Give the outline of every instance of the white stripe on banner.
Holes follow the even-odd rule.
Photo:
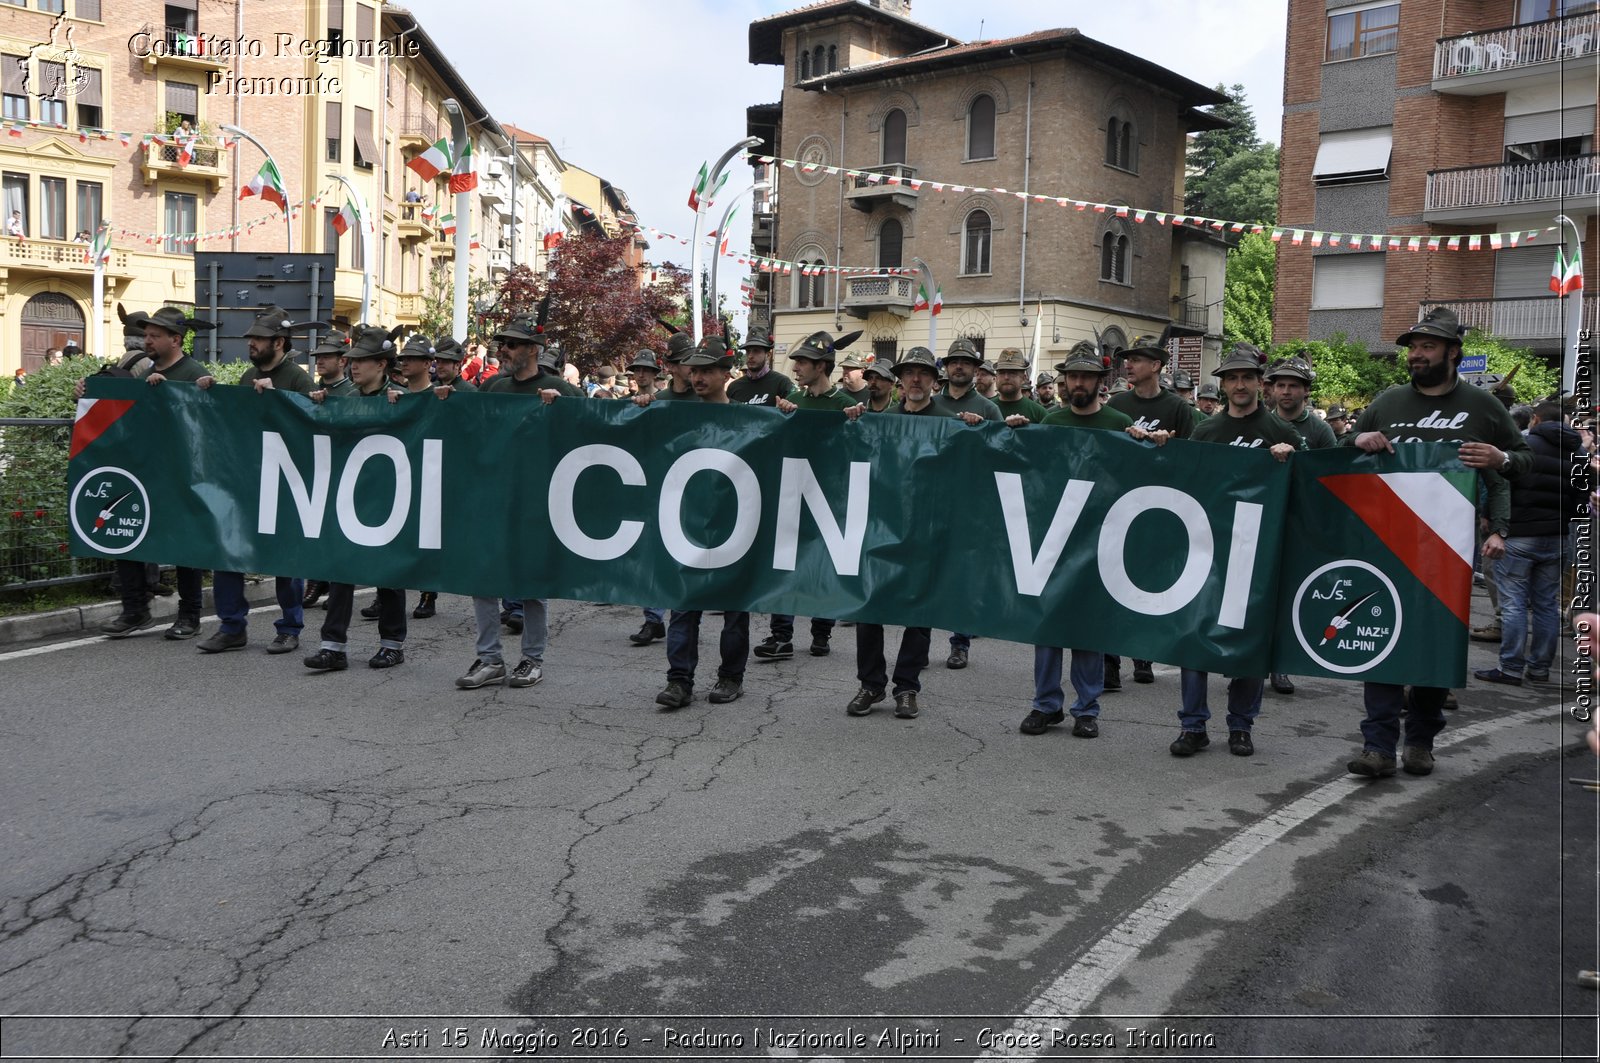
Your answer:
[[[1476,522],[1474,504],[1444,476],[1429,472],[1379,474],[1381,478],[1412,511],[1446,541],[1461,559],[1472,566]]]
[[[87,398],[78,398],[74,418],[75,422],[85,416],[93,405],[100,400]]]

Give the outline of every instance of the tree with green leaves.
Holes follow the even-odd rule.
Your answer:
[[[1272,321],[1277,247],[1266,233],[1246,234],[1236,246],[1228,251],[1223,299],[1223,334],[1226,343],[1248,342],[1264,349],[1272,343]]]
[[[1353,408],[1365,407],[1381,390],[1409,380],[1405,360],[1393,354],[1373,354],[1365,345],[1339,332],[1325,341],[1296,341],[1279,344],[1271,350],[1274,359],[1299,353],[1310,362],[1316,374],[1310,396],[1320,406],[1338,403]],[[1466,335],[1463,345],[1464,357],[1486,355],[1489,372],[1505,377],[1517,368],[1511,387],[1516,402],[1530,404],[1559,390],[1561,373],[1539,356],[1526,349],[1512,347],[1504,341],[1475,330]]]
[[[1211,110],[1212,115],[1230,123],[1229,128],[1204,130],[1192,139],[1187,160],[1190,175],[1186,182],[1185,210],[1203,217],[1271,225],[1276,222],[1278,193],[1278,150],[1273,144],[1259,140],[1253,111],[1245,101],[1243,84],[1227,88],[1219,84],[1215,89],[1229,98]]]

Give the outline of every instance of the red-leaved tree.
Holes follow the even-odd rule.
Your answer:
[[[566,360],[587,374],[602,365],[624,366],[641,347],[664,353],[668,334],[658,323],[658,319],[671,319],[681,313],[687,298],[688,272],[669,264],[635,270],[624,263],[632,236],[608,237],[585,234],[567,237],[553,250],[550,273],[531,285],[521,284],[515,293],[504,290],[517,273],[510,274],[502,286],[502,302],[519,306],[519,312],[529,312],[545,294],[551,297],[545,330],[560,342]],[[657,280],[650,284],[652,270]]]

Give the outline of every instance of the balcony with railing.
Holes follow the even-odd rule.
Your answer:
[[[916,276],[895,274],[867,274],[843,278],[846,286],[843,304],[844,311],[863,319],[873,312],[890,312],[902,317],[910,317],[917,293]]]
[[[395,223],[394,230],[398,239],[402,241],[433,240],[437,233],[436,219],[419,203],[401,203],[399,217]]]
[[[918,197],[918,189],[912,186],[917,170],[913,167],[902,164],[891,164],[864,169],[849,180],[844,197],[853,208],[869,213],[878,205],[893,205],[911,209],[915,207]]]
[[[1511,214],[1543,212],[1565,201],[1592,206],[1600,192],[1600,153],[1533,162],[1455,168],[1428,173],[1424,217],[1428,221],[1491,219]]]
[[[1527,81],[1538,77],[1560,78],[1564,64],[1585,60],[1573,69],[1586,68],[1588,83],[1593,84],[1594,55],[1600,47],[1600,12],[1590,11],[1555,19],[1481,31],[1440,39],[1436,45],[1433,75],[1433,89],[1444,92],[1474,94],[1505,91],[1507,81]]]
[[[492,248],[487,251],[488,267],[492,278],[501,279],[509,273],[512,265],[509,250],[504,248]]]
[[[411,148],[426,148],[436,143],[440,136],[438,121],[433,115],[406,114],[400,120],[397,132],[397,146],[402,149]]]
[[[208,72],[226,70],[229,64],[226,54],[213,40],[195,30],[166,25],[162,30],[148,30],[148,42],[143,32],[137,35],[133,46],[144,53],[144,60],[148,69],[154,70],[161,66]]]
[[[424,296],[419,293],[403,293],[398,296],[396,312],[396,323],[400,324],[415,325],[419,323],[424,307]]]
[[[1181,299],[1174,307],[1173,322],[1186,329],[1208,333],[1210,324],[1210,310],[1203,302]]]
[[[754,215],[752,223],[751,241],[752,251],[757,254],[768,255],[772,252],[775,229],[775,215],[772,211],[758,212]]]
[[[1445,307],[1454,311],[1462,325],[1481,330],[1500,339],[1525,343],[1536,341],[1554,342],[1563,339],[1567,301],[1551,295],[1537,297],[1427,301],[1420,304],[1422,314],[1436,307]],[[1580,327],[1592,331],[1600,325],[1600,296],[1584,297]]]
[[[229,179],[226,154],[216,146],[198,146],[193,149],[192,156],[186,164],[180,164],[181,146],[170,138],[165,142],[154,139],[144,142],[142,168],[144,184],[153,185],[159,177],[170,179],[186,179],[207,182],[212,191],[216,191],[224,180]]]
[[[24,239],[0,237],[0,269],[20,272],[67,273],[89,275],[94,271],[88,244],[71,241],[29,237]],[[110,253],[106,266],[107,276],[131,276],[130,253],[126,250],[113,248]]]

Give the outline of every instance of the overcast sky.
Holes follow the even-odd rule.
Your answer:
[[[642,224],[686,236],[694,223],[685,199],[700,165],[745,135],[745,106],[781,99],[781,68],[748,64],[748,23],[757,18],[804,6],[779,0],[543,0],[511,5],[502,0],[403,0],[496,118],[550,138],[564,158],[602,176],[626,190]],[[912,19],[963,40],[1002,38],[1054,27],[1073,27],[1094,39],[1144,57],[1205,85],[1243,83],[1264,140],[1280,141],[1286,0],[1092,0],[912,0]],[[689,248],[653,240],[650,258],[687,263]],[[730,307],[737,307],[738,267],[725,262],[719,280]],[[748,211],[735,226],[734,251],[748,249]]]

